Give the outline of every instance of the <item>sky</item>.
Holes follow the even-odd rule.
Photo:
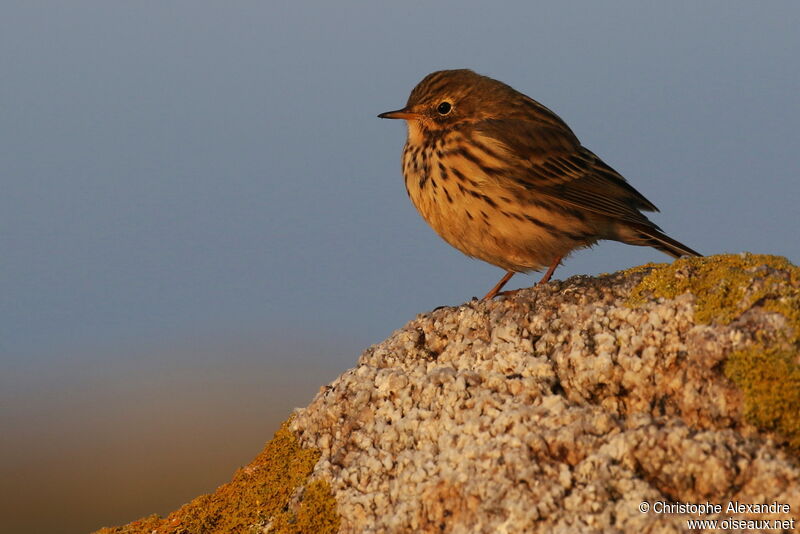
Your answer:
[[[483,295],[504,274],[498,268],[461,256],[427,227],[406,197],[399,165],[406,130],[400,121],[381,121],[376,114],[403,106],[413,86],[431,70],[466,67],[504,81],[560,114],[582,141],[662,210],[652,217],[669,235],[706,254],[749,252],[781,255],[800,263],[797,223],[800,200],[800,68],[800,5],[796,2],[401,2],[213,2],[206,0],[160,2],[6,1],[0,7],[0,252],[0,532],[82,532],[169,510],[223,483],[258,452],[293,407],[306,406],[318,389],[355,364],[360,352],[423,312]],[[554,277],[610,272],[668,258],[655,250],[607,242],[570,256]],[[533,284],[535,276],[516,276],[509,288]]]

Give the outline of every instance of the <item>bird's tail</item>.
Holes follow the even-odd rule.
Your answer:
[[[675,258],[683,256],[699,257],[703,255],[663,233],[656,228],[642,224],[637,224],[633,225],[628,225],[624,234],[622,241],[633,245],[650,246],[667,254]]]

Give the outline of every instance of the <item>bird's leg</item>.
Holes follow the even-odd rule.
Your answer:
[[[517,293],[520,289],[505,291],[501,293],[500,290],[511,277],[515,273],[509,271],[501,280],[484,298],[484,300],[488,300],[498,295],[505,296],[509,296]],[[555,259],[541,279],[536,285],[536,287],[546,284],[550,279],[563,258],[563,255]]]
[[[511,295],[520,290],[513,290],[500,293],[501,290],[516,272],[508,271],[503,277],[483,298],[483,300],[490,300],[499,294],[502,295]],[[563,258],[563,256],[560,256],[555,259],[541,279],[535,286],[540,286],[546,284],[550,279]]]
[[[542,278],[536,285],[539,286],[546,284],[550,279],[551,277],[563,258],[563,256],[558,256],[550,266],[547,271]]]
[[[514,271],[508,271],[495,286],[484,296],[482,300],[490,300],[496,296],[504,286],[511,278],[515,273]]]

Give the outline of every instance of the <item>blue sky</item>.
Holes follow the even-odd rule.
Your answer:
[[[800,203],[800,71],[798,67],[800,7],[796,2],[504,2],[408,2],[401,4],[370,2],[8,2],[0,10],[0,159],[3,165],[0,211],[0,423],[13,430],[4,442],[4,472],[22,481],[34,478],[50,443],[69,443],[67,456],[80,454],[92,442],[91,468],[137,489],[155,468],[178,489],[158,501],[119,492],[120,506],[97,505],[108,513],[75,515],[75,532],[162,511],[217,485],[254,454],[292,407],[306,404],[318,388],[355,363],[358,353],[423,311],[485,294],[503,272],[463,256],[440,240],[416,213],[405,194],[398,163],[406,129],[398,122],[377,120],[376,114],[403,106],[412,87],[431,70],[468,67],[504,81],[556,111],[585,143],[661,209],[652,219],[673,237],[706,254],[747,251],[783,255],[798,264],[797,207]],[[655,250],[604,242],[567,260],[555,277],[608,272],[667,258]],[[65,470],[52,484],[83,488],[95,501],[110,496],[90,493],[102,479]],[[136,472],[114,471],[137,454],[147,459]],[[134,426],[127,449],[107,436],[123,436]],[[27,493],[17,491],[15,510],[25,510]],[[536,277],[517,276],[516,286],[532,284]],[[28,525],[19,517],[12,526],[22,533]],[[208,475],[180,485],[199,469]],[[206,444],[215,448],[213,467],[207,456]]]

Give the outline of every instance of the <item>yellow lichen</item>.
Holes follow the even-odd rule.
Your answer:
[[[760,428],[777,432],[785,436],[795,449],[800,450],[800,269],[789,262],[786,258],[766,255],[740,254],[676,260],[673,264],[649,264],[628,272],[648,272],[631,293],[628,303],[633,306],[639,305],[651,298],[672,298],[687,292],[695,296],[695,322],[729,324],[751,308],[758,307],[782,315],[788,324],[781,339],[766,339],[760,331],[755,333],[755,342],[746,349],[731,353],[725,364],[725,373],[744,393],[743,413],[746,419]]]
[[[318,480],[309,483],[308,478],[319,457],[319,451],[301,448],[286,421],[251,464],[237,471],[231,482],[219,487],[214,493],[198,497],[164,519],[153,516],[119,527],[101,529],[95,534],[207,534],[252,533],[296,534],[302,532],[332,533],[337,531],[339,520],[334,499],[326,482]],[[290,505],[292,498],[305,484],[305,489],[295,512]],[[313,530],[298,530],[298,526],[313,525]]]
[[[163,524],[163,518],[154,513],[153,515],[134,521],[126,525],[115,527],[109,527],[103,528],[95,532],[94,534],[137,534],[157,532],[159,527]]]
[[[689,292],[697,297],[695,304],[695,320],[700,323],[716,322],[727,325],[742,313],[760,301],[780,301],[787,288],[797,288],[800,272],[786,258],[766,255],[743,254],[739,255],[727,254],[707,257],[678,259],[671,264],[649,264],[628,272],[650,270],[632,292],[628,302],[633,305],[644,303],[649,296],[671,298]]]
[[[797,361],[797,352],[778,348],[754,347],[750,349],[733,353],[725,363],[725,373],[744,391],[744,416],[760,428],[775,431],[787,437],[793,449],[800,450],[800,386],[800,366]]]
[[[273,517],[271,532],[286,534],[332,533],[337,532],[339,527],[339,518],[336,512],[336,503],[331,494],[329,485],[326,481],[315,480],[306,487],[296,510],[287,510],[279,513]]]

